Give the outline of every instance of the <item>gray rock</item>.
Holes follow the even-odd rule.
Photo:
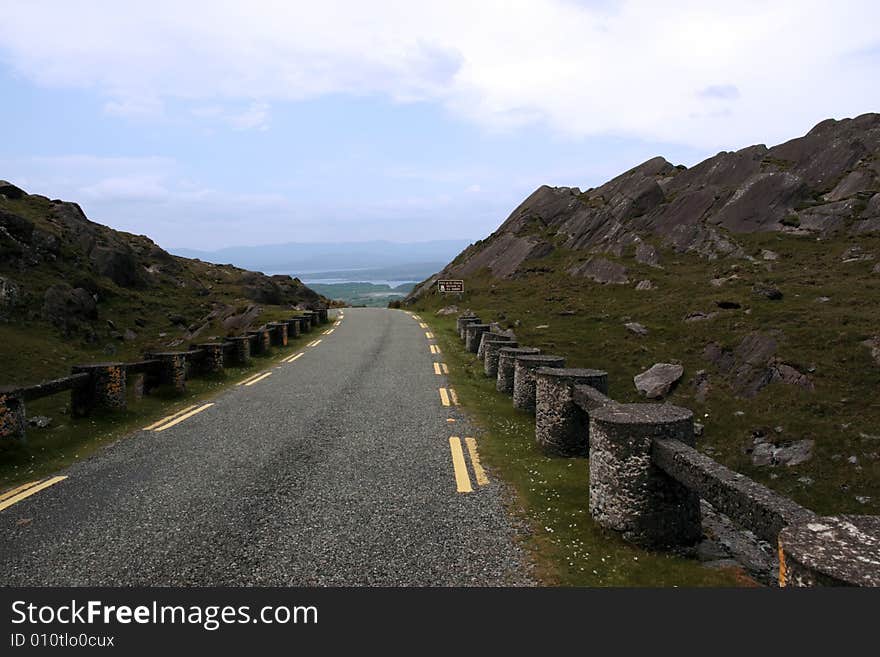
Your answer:
[[[718,312],[713,312],[707,313],[700,311],[692,311],[685,316],[683,321],[689,323],[708,320],[712,319],[717,316]]]
[[[68,331],[77,327],[84,321],[97,319],[97,307],[93,296],[86,290],[82,288],[73,288],[64,282],[50,287],[45,291],[42,312],[44,318],[63,330]]]
[[[637,322],[629,322],[624,325],[628,330],[638,335],[644,336],[648,334],[648,329],[641,324]]]
[[[133,341],[137,339],[137,333],[130,329],[126,329],[123,335],[123,339],[126,341]]]
[[[439,316],[443,316],[455,314],[459,313],[459,308],[455,305],[451,305],[445,307],[438,310],[435,314]]]
[[[657,363],[647,370],[634,377],[634,384],[639,393],[649,399],[656,399],[661,398],[668,394],[671,389],[682,377],[684,370],[683,366],[677,364],[663,363]]]
[[[780,300],[783,298],[783,294],[776,286],[761,284],[753,286],[753,292],[770,300]]]
[[[641,281],[636,285],[635,289],[641,291],[647,291],[651,290],[656,289],[655,284],[651,281],[646,279]]]
[[[869,349],[871,356],[879,367],[880,365],[880,336],[876,336],[862,342],[861,344]]]
[[[761,251],[761,258],[768,261],[773,261],[778,260],[779,256],[777,253],[771,250],[765,249]]]
[[[780,445],[776,445],[770,442],[761,442],[755,445],[751,455],[752,464],[756,466],[769,466],[773,467],[783,465],[790,467],[804,463],[811,459],[814,446],[814,440],[806,439]]]
[[[711,389],[708,372],[705,370],[699,370],[694,376],[691,383],[695,390],[695,398],[701,403],[705,402],[707,396]]]
[[[570,275],[588,278],[603,284],[625,284],[629,282],[627,276],[628,270],[624,265],[601,258],[597,257],[592,257],[582,264],[569,270]]]
[[[652,267],[660,267],[660,261],[659,254],[653,245],[646,242],[639,242],[636,248],[635,254],[635,258],[637,262],[648,265]]]

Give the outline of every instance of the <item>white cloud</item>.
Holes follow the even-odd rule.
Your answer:
[[[108,96],[107,112],[139,116],[160,109],[162,97],[219,104],[224,122],[240,129],[266,129],[269,102],[297,100],[331,93],[384,94],[398,101],[431,100],[491,130],[506,130],[531,122],[541,122],[566,135],[615,134],[713,147],[792,137],[823,117],[852,115],[879,108],[880,87],[874,84],[878,62],[880,2],[843,0],[831,6],[817,0],[670,1],[578,2],[563,0],[447,0],[428,4],[391,0],[322,3],[255,0],[245,3],[228,0],[125,2],[33,0],[6,4],[0,27],[0,47],[16,70],[41,84],[97,88]],[[225,107],[248,105],[232,115]]]

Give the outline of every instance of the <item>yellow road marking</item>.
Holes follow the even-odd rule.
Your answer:
[[[323,340],[319,339],[315,341],[314,342],[311,346],[313,346],[314,347],[319,345],[322,341]]]
[[[440,366],[440,364],[434,361],[433,365],[435,374],[440,375],[442,374]]]
[[[441,400],[442,406],[450,406],[450,400],[446,388],[439,388],[439,393]]]
[[[332,328],[327,331],[326,332],[327,336],[328,335],[333,333],[335,329]]]
[[[477,449],[476,440],[472,437],[466,437],[465,440],[471,459],[472,466],[474,471],[475,477],[477,484],[481,486],[489,483],[488,478],[481,464],[480,458]]]
[[[143,430],[148,431],[155,429],[156,427],[181,415],[190,411],[198,406],[198,403],[187,407],[178,411],[155,422],[144,428]]]
[[[456,421],[456,420],[452,418],[448,418],[446,421],[448,422],[446,423],[455,423]]]
[[[308,345],[306,346],[312,347],[316,345],[320,341],[316,340],[311,341],[313,342],[308,343]]]
[[[214,405],[214,403],[207,403],[186,414],[179,417],[166,424],[155,429],[155,432],[160,432],[172,427],[201,412]]]
[[[426,331],[425,336],[428,339],[432,339],[434,338],[434,334],[431,332],[427,332]]]
[[[440,348],[436,345],[431,344],[433,345],[430,345],[430,353],[433,354],[439,354],[441,353]]]
[[[448,374],[449,372],[449,370],[447,364],[443,363],[440,363],[443,374]]]
[[[66,476],[56,476],[35,485],[31,486],[19,493],[0,502],[0,511],[1,511],[23,500],[40,491],[66,479]]]
[[[236,385],[241,385],[246,384],[253,379],[261,375],[261,371],[256,373],[238,382]]]
[[[419,324],[420,328],[428,328],[428,324],[423,322],[422,322]]]
[[[27,483],[6,491],[0,495],[0,501],[7,499],[16,495],[21,492],[38,484],[45,480],[41,479]]]
[[[458,493],[469,493],[473,491],[470,479],[466,466],[460,439],[456,436],[451,436],[449,440],[454,470],[457,489]]]
[[[267,372],[245,384],[246,387],[253,385],[263,380],[272,374],[271,372]]]
[[[300,352],[288,358],[285,362],[287,363],[291,363],[295,361],[304,355],[304,352]]]
[[[449,390],[449,394],[453,404],[458,406],[459,402],[458,399],[457,394],[454,389],[450,387],[448,390]]]

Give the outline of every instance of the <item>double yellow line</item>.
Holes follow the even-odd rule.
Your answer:
[[[145,431],[149,431],[160,432],[172,427],[197,414],[200,413],[214,405],[213,402],[200,405],[198,404],[187,407],[152,424],[144,428]]]
[[[311,342],[306,346],[311,347],[315,347],[319,345],[322,341],[321,339],[318,339]]]
[[[473,489],[460,438],[456,436],[450,436],[449,441],[457,490],[460,493],[471,493]],[[488,484],[489,480],[482,466],[477,449],[476,440],[472,437],[466,437],[465,440],[476,482],[480,486]]]
[[[56,476],[46,479],[38,480],[24,484],[4,492],[0,494],[0,511],[1,511],[31,496],[38,492],[62,481],[68,478],[66,476]]]
[[[282,363],[291,363],[295,361],[304,355],[304,352],[300,352],[291,355],[281,360]]]
[[[322,333],[325,335],[328,335],[333,333],[335,329],[333,328],[326,330]]]
[[[440,354],[441,352],[439,346],[432,344],[433,345],[429,345],[430,353],[433,354]]]
[[[457,405],[459,404],[457,394],[453,388],[446,388],[442,387],[438,389],[442,405],[444,406]]]
[[[448,366],[444,363],[433,362],[434,372],[438,375],[449,374]]]

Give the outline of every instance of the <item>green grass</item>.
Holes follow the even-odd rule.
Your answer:
[[[115,441],[183,407],[212,398],[249,374],[265,368],[304,345],[311,337],[300,336],[285,347],[273,347],[270,354],[253,356],[248,367],[227,367],[221,374],[187,380],[187,392],[181,395],[161,388],[138,400],[133,399],[131,386],[128,391],[128,408],[124,411],[96,413],[88,418],[72,418],[69,413],[70,392],[64,392],[27,403],[27,413],[29,417],[45,415],[53,419],[51,425],[44,429],[28,427],[26,445],[13,444],[0,448],[0,491],[56,472],[92,454]],[[63,353],[63,344],[59,344],[56,353]],[[35,339],[35,347],[39,347],[42,341]]]
[[[499,476],[513,487],[517,495],[516,512],[522,514],[531,529],[525,543],[537,567],[537,575],[545,584],[571,586],[735,586],[749,583],[748,579],[738,570],[708,568],[691,559],[664,553],[650,552],[629,545],[612,532],[604,531],[592,522],[588,509],[588,460],[581,458],[546,457],[534,443],[534,417],[514,409],[510,398],[497,392],[493,381],[483,376],[482,362],[464,350],[456,332],[454,319],[437,319],[423,313],[422,318],[431,324],[450,369],[450,378],[464,408],[480,428],[479,442],[481,457],[494,476]]]

